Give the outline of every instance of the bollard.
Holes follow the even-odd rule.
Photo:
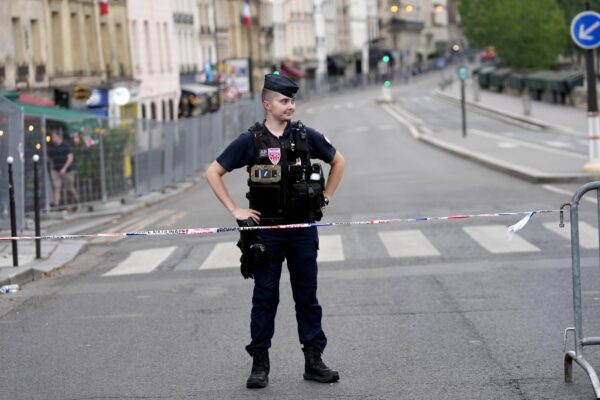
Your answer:
[[[528,88],[524,90],[522,98],[523,112],[524,116],[530,116],[531,114],[531,95],[529,90]]]
[[[461,104],[462,126],[462,138],[466,138],[467,134],[466,115],[465,93],[465,80],[461,80]]]
[[[40,237],[41,232],[40,227],[40,210],[39,187],[39,183],[38,164],[40,157],[36,153],[33,157],[34,175],[34,211],[35,233],[35,237]],[[36,253],[36,259],[41,259],[41,239],[35,239]]]
[[[16,218],[16,209],[14,195],[13,170],[12,166],[14,159],[10,155],[7,159],[8,167],[9,190],[10,212],[11,234],[12,238],[17,236]],[[18,249],[16,240],[12,240],[13,267],[18,267]]]
[[[479,102],[480,100],[480,88],[478,80],[477,82],[476,80],[472,86],[473,96],[474,103],[475,102]]]

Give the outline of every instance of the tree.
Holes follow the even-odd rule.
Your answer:
[[[471,43],[481,47],[494,46],[498,54],[507,66],[519,69],[539,69],[550,68],[555,64],[557,57],[564,50],[569,38],[565,15],[558,5],[556,0],[460,0],[459,9],[465,33]]]

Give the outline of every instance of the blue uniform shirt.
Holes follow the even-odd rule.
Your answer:
[[[216,160],[226,171],[230,172],[235,169],[254,164],[255,152],[254,140],[250,132],[245,132],[232,142],[229,145]],[[319,159],[327,163],[331,162],[335,156],[336,150],[329,140],[324,135],[309,127],[305,127],[307,136],[309,151],[309,157],[312,159]],[[283,136],[289,136],[291,131],[291,125],[289,122],[284,132]]]

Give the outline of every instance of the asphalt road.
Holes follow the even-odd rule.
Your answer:
[[[584,372],[574,366],[575,383],[563,383],[562,350],[563,330],[573,324],[569,241],[557,229],[558,213],[536,215],[517,238],[496,237],[522,216],[322,228],[319,297],[324,309],[324,329],[330,340],[324,356],[327,363],[341,372],[340,383],[325,385],[302,381],[303,358],[298,341],[287,271],[283,273],[280,304],[271,356],[270,386],[257,392],[244,388],[252,361],[243,350],[249,339],[249,316],[252,282],[243,280],[235,266],[227,265],[227,252],[237,235],[224,234],[202,237],[135,238],[91,243],[88,251],[50,278],[29,284],[18,294],[0,297],[0,398],[5,399],[333,399],[593,399],[593,392]],[[565,193],[517,180],[419,143],[374,102],[377,90],[322,99],[298,106],[298,118],[325,133],[347,159],[346,175],[326,214],[326,221],[351,221],[555,209],[569,198],[570,185],[559,186]],[[112,230],[233,225],[229,216],[204,182],[170,201],[113,223]],[[592,335],[600,329],[597,254],[597,234],[591,227],[590,248],[583,251],[585,333]],[[244,202],[246,176],[240,171],[226,176],[226,181],[238,203]],[[594,203],[583,201],[581,221],[594,225]],[[449,111],[431,107],[432,120],[444,121]],[[592,364],[600,365],[600,359],[592,347],[585,350]],[[431,86],[422,83],[424,94]]]

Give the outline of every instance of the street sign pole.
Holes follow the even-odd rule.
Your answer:
[[[462,125],[462,137],[466,138],[467,134],[466,117],[466,106],[465,91],[466,81],[469,76],[469,71],[466,65],[459,65],[456,70],[458,78],[461,84],[461,103]]]
[[[587,94],[588,114],[588,161],[583,167],[584,171],[589,172],[600,172],[600,117],[598,112],[598,108],[593,50],[600,45],[600,14],[589,10],[591,9],[590,2],[586,0],[585,5],[586,11],[580,13],[572,20],[570,32],[572,38],[577,45],[585,49]]]

